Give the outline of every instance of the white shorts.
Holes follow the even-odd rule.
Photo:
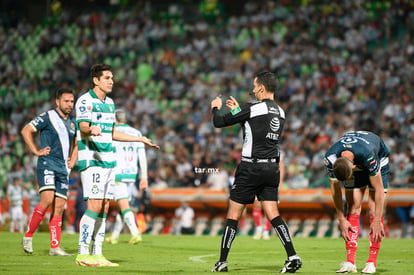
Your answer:
[[[138,194],[137,188],[133,182],[121,182],[117,181],[116,183],[115,181],[114,198],[117,201],[123,199],[128,199],[128,201],[131,201],[132,197],[136,197]]]
[[[10,219],[13,220],[22,220],[23,218],[23,210],[22,206],[11,206],[10,209]]]
[[[114,169],[112,168],[92,167],[88,167],[88,168],[80,172],[83,189],[83,195],[85,199],[114,199],[114,190],[115,176]]]

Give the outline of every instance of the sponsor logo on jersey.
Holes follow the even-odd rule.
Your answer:
[[[279,134],[272,133],[268,132],[266,136],[266,138],[273,140],[278,140],[279,138]]]
[[[46,175],[44,178],[44,184],[47,185],[54,185],[54,176],[52,175]]]
[[[102,124],[97,125],[104,131],[112,131],[112,128],[114,127]]]
[[[353,137],[344,137],[340,142],[344,144],[351,144],[356,143],[359,141],[355,138]]]
[[[276,114],[277,114],[278,116],[279,112],[278,108],[272,107],[271,106],[268,110],[269,113]]]
[[[33,119],[31,123],[32,123],[32,125],[36,126],[40,123],[45,121],[44,120],[41,116],[45,114],[46,113],[42,113],[41,115],[34,119]]]
[[[85,113],[86,111],[86,110],[85,106],[81,106],[80,105],[79,110],[81,113]]]
[[[50,171],[46,169],[44,171],[44,175],[54,175],[54,171]]]
[[[276,117],[274,117],[270,122],[270,129],[274,132],[278,131],[280,127],[280,120]]]

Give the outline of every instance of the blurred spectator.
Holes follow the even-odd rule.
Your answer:
[[[226,160],[230,153],[224,149],[229,141],[235,143],[241,132],[239,126],[224,130],[228,135],[215,134],[210,122],[208,102],[214,94],[232,95],[243,99],[249,97],[250,84],[245,81],[255,72],[265,69],[278,72],[280,87],[276,97],[286,112],[287,120],[282,146],[286,149],[286,163],[302,149],[306,153],[297,160],[306,167],[308,184],[312,187],[326,180],[326,175],[318,172],[317,157],[325,148],[319,146],[320,142],[332,143],[346,131],[365,128],[380,135],[391,149],[404,143],[414,151],[414,122],[412,76],[414,65],[414,46],[413,7],[409,3],[392,2],[380,9],[369,1],[356,2],[352,1],[333,2],[325,1],[295,5],[292,1],[286,3],[245,1],[235,9],[217,1],[203,1],[198,4],[173,4],[163,16],[153,16],[157,3],[126,1],[124,8],[105,9],[105,5],[94,10],[77,10],[68,2],[53,22],[36,25],[12,12],[0,16],[0,140],[1,144],[0,179],[6,177],[12,166],[19,159],[33,168],[33,162],[24,158],[28,151],[18,149],[22,142],[17,132],[34,114],[50,109],[51,87],[69,85],[81,93],[89,87],[88,68],[93,64],[103,60],[113,66],[116,85],[113,96],[117,106],[130,110],[135,114],[132,119],[142,131],[166,150],[148,153],[150,172],[155,176],[148,184],[163,187],[199,186],[206,181],[199,178],[201,174],[190,174],[186,165],[203,156],[200,167],[214,167],[216,160]],[[53,1],[52,5],[58,7],[61,1]],[[184,148],[189,152],[176,154]],[[391,168],[399,162],[398,157],[395,164],[392,159]],[[399,10],[404,10],[404,16],[399,16]],[[317,7],[323,7],[323,15]],[[232,156],[235,163],[238,156]],[[265,51],[266,55],[256,54]]]
[[[410,188],[414,187],[412,180],[411,176],[413,172],[413,162],[409,163],[405,161],[400,161],[397,165],[394,172],[393,173],[392,182],[391,180],[392,187],[399,188]]]
[[[179,220],[175,229],[175,234],[179,235],[184,234],[193,234],[194,232],[194,218],[195,214],[193,208],[190,207],[186,202],[182,202],[180,207],[175,210],[175,215]]]
[[[24,232],[24,225],[25,221],[23,211],[23,184],[19,177],[14,177],[11,184],[8,185],[6,198],[9,202],[9,208],[10,218],[9,229],[12,234],[17,230],[17,232],[22,233]]]

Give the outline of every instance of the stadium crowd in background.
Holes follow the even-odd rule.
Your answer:
[[[116,104],[131,113],[131,125],[163,147],[161,151],[152,150],[148,152],[148,180],[151,188],[206,186],[206,175],[192,173],[196,167],[216,168],[221,162],[222,170],[233,171],[241,158],[237,145],[241,139],[239,128],[214,129],[210,122],[209,101],[219,93],[246,101],[252,84],[245,80],[250,79],[254,73],[264,68],[278,73],[281,86],[275,97],[286,112],[288,119],[281,144],[285,155],[286,176],[283,188],[328,187],[329,183],[324,169],[323,156],[329,146],[347,130],[360,129],[370,130],[381,136],[392,153],[390,160],[391,187],[413,187],[414,129],[413,93],[414,49],[414,10],[410,2],[398,1],[319,1],[315,4],[299,4],[295,1],[276,2],[245,0],[241,13],[233,14],[231,8],[220,5],[216,12],[194,5],[172,4],[160,13],[148,0],[118,9],[74,10],[62,4],[60,15],[36,25],[25,19],[14,20],[11,14],[2,14],[0,25],[0,155],[0,185],[4,191],[11,178],[11,174],[20,174],[24,182],[34,184],[35,158],[24,146],[18,130],[36,114],[51,108],[50,99],[55,86],[70,87],[80,92],[89,89],[89,68],[93,63],[102,62],[112,64],[116,77],[113,97]]]

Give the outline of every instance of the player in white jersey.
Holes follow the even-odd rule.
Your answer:
[[[116,160],[112,150],[112,144],[113,140],[129,142],[142,142],[152,147],[159,149],[158,145],[152,143],[149,138],[134,136],[118,131],[115,127],[115,106],[113,100],[107,96],[112,90],[114,84],[112,71],[112,67],[106,64],[96,64],[91,67],[91,76],[93,84],[93,88],[79,98],[76,103],[76,113],[78,148],[78,161],[83,189],[84,198],[87,202],[87,208],[80,221],[79,232],[78,254],[75,261],[76,265],[87,266],[119,266],[109,261],[102,255],[102,244],[105,239],[105,233],[106,219],[109,207],[109,202],[113,197],[113,191],[115,179],[114,167],[116,166]],[[92,255],[90,255],[89,247],[92,242]]]
[[[22,194],[23,190],[22,188],[22,184],[20,179],[16,177],[13,179],[13,183],[8,185],[7,192],[7,198],[9,202],[10,210],[10,232],[14,232],[17,226],[18,232],[23,233],[24,223]]]
[[[116,244],[123,227],[123,221],[127,225],[132,236],[128,244],[136,244],[142,241],[142,236],[137,226],[134,214],[131,209],[129,202],[134,196],[137,196],[137,191],[135,186],[135,182],[139,171],[139,176],[140,180],[139,185],[140,191],[148,187],[147,162],[144,143],[140,142],[113,142],[113,149],[117,159],[117,164],[115,168],[115,183],[114,196],[119,208],[119,212],[117,215],[112,235],[106,239],[107,243]],[[136,136],[142,136],[141,132],[127,124],[126,114],[124,110],[119,109],[115,111],[116,123],[115,129],[121,132],[127,133]]]

